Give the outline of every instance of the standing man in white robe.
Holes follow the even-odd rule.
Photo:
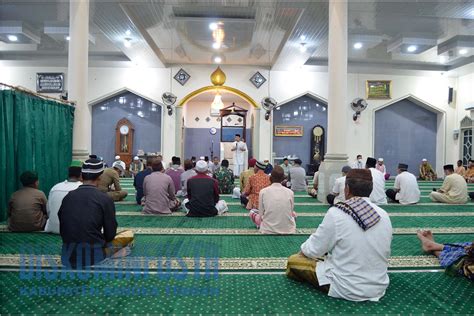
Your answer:
[[[234,168],[234,175],[238,177],[239,177],[241,172],[244,171],[245,159],[245,151],[247,151],[247,146],[245,142],[241,140],[241,138],[240,134],[236,134],[235,137],[235,141],[231,150],[232,151],[234,152],[233,158]]]
[[[366,169],[370,170],[372,176],[373,188],[372,192],[370,195],[370,201],[377,205],[382,205],[387,204],[387,197],[385,191],[385,180],[383,175],[380,171],[375,168],[377,163],[376,158],[368,157],[366,161]]]

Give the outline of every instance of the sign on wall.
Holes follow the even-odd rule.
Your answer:
[[[294,136],[299,137],[303,136],[303,126],[290,126],[277,125],[275,128],[274,135],[277,136]]]
[[[36,91],[40,93],[62,93],[64,90],[64,73],[37,73],[36,86]]]
[[[366,83],[366,89],[367,99],[391,99],[391,81],[387,80],[367,80]]]

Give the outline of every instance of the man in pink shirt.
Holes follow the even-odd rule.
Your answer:
[[[175,192],[177,192],[182,189],[181,188],[181,175],[184,171],[182,167],[181,169],[180,162],[180,158],[178,157],[173,156],[172,159],[172,164],[170,168],[166,170],[165,174],[166,174],[172,178],[174,184]]]

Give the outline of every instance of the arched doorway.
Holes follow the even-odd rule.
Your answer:
[[[254,150],[253,134],[257,132],[254,130],[255,116],[256,103],[246,95],[238,90],[234,89],[231,91],[227,89],[229,87],[212,87],[212,89],[204,88],[194,92],[185,97],[179,104],[182,108],[181,113],[181,118],[176,119],[182,123],[182,147],[181,149],[182,157],[187,158],[205,156],[211,157],[211,152],[220,159],[229,159],[232,166],[231,155],[226,151],[224,151],[221,145],[222,141],[221,136],[221,124],[220,117],[211,114],[211,105],[215,98],[218,89],[222,102],[222,107],[226,107],[233,104],[247,110],[246,122],[247,122],[245,131],[248,150],[248,157],[252,157]]]
[[[407,97],[389,104],[375,111],[374,128],[374,154],[376,158],[383,158],[388,172],[392,175],[396,175],[397,167],[399,163],[407,163],[411,172],[418,176],[418,168],[422,159],[426,158],[435,167],[441,158],[438,153],[438,145],[443,146],[439,141],[439,130],[442,114],[430,106],[413,97]]]
[[[135,126],[132,154],[136,156],[139,151],[146,153],[157,153],[161,152],[162,144],[162,106],[158,103],[143,97],[128,90],[124,89],[94,101],[91,103],[92,117],[92,153],[96,154],[103,157],[105,162],[110,166],[114,162],[115,150],[116,126],[119,121],[125,118]]]
[[[321,126],[323,131],[327,131],[327,102],[321,98],[315,96],[309,93],[307,93],[280,104],[273,112],[273,156],[275,163],[280,162],[283,157],[290,156],[297,157],[302,160],[304,166],[307,172],[313,171],[309,165],[313,164],[313,160],[315,149],[311,147],[315,144],[314,140],[313,129],[317,126]],[[287,126],[291,128],[301,128],[302,136],[280,136],[275,131],[282,126]],[[326,132],[321,135],[320,143],[322,147],[320,151],[320,156],[323,157],[326,150]]]

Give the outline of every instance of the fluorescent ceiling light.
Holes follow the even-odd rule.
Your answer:
[[[14,42],[18,41],[18,37],[15,35],[8,35],[7,37],[9,41]]]
[[[415,52],[417,50],[417,46],[415,45],[411,45],[407,47],[407,52]]]
[[[467,54],[468,50],[466,49],[460,49],[459,52],[459,54],[463,55]]]
[[[216,56],[215,58],[214,56],[214,62],[217,63],[221,63],[222,62],[222,58],[220,56]]]
[[[354,48],[355,49],[361,49],[363,46],[364,45],[360,42],[356,42],[356,44],[355,42],[353,46]]]

